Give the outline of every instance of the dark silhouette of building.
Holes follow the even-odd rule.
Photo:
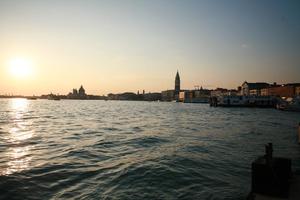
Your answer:
[[[85,90],[82,85],[81,86],[78,91],[78,94],[80,98],[85,98],[86,96]]]
[[[126,93],[112,94],[113,93],[108,94],[107,99],[110,100],[119,100],[136,101],[160,101],[161,99],[161,93],[147,93],[143,92],[143,94],[137,94],[130,92],[124,92]]]
[[[174,90],[164,90],[166,91],[162,91],[161,94],[161,100],[164,101],[173,101],[174,99]]]
[[[73,94],[74,96],[78,96],[78,92],[77,89],[73,89]]]
[[[77,90],[78,89],[73,89],[73,92],[70,92],[67,96],[68,99],[87,99],[88,97],[88,96],[85,92],[85,90],[81,84],[81,87]],[[92,97],[95,98],[97,97]]]
[[[174,100],[179,101],[179,95],[181,90],[180,87],[180,78],[178,70],[177,71],[175,79],[175,88],[172,90],[166,90],[161,92],[161,100],[164,101],[172,101]]]
[[[179,94],[179,98],[178,100],[179,102],[190,103],[208,103],[211,95],[211,90],[205,89],[204,90],[202,86],[199,88],[200,87],[195,87],[198,89],[190,90],[181,90]]]
[[[177,71],[175,79],[175,89],[174,90],[175,100],[178,100],[180,91],[180,77],[178,71]]]

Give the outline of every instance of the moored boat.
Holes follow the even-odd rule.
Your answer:
[[[37,100],[37,98],[35,97],[28,97],[25,99],[30,100]]]
[[[300,98],[298,97],[294,97],[296,98],[287,98],[281,99],[276,106],[277,109],[287,111],[295,111],[300,112]]]
[[[223,96],[215,97],[211,98],[211,103],[210,101],[211,106],[231,107],[275,107],[276,103],[276,98],[275,98],[271,96],[241,96],[225,95]]]
[[[56,95],[55,95],[52,94],[48,96],[48,100],[60,100],[60,97]]]

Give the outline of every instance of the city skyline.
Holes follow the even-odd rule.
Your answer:
[[[196,84],[211,89],[222,87],[235,89],[244,81],[277,83],[299,82],[300,64],[299,58],[300,54],[300,16],[299,12],[300,4],[294,1],[230,1],[223,3],[212,1],[153,1],[149,2],[143,1],[30,1],[2,0],[0,4],[0,23],[1,27],[0,38],[0,94],[42,95],[51,92],[66,94],[75,86],[83,84],[88,93],[101,95],[129,91],[135,92],[144,90],[152,92],[173,89],[174,79],[177,69],[181,75],[181,88],[192,89]]]

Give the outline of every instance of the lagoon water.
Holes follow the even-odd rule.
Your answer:
[[[300,170],[300,148],[297,142],[297,127],[300,120],[300,113],[286,112],[270,109],[240,108],[213,108],[206,104],[192,104],[151,102],[62,100],[58,101],[40,100],[32,101],[24,99],[0,99],[0,199],[245,199],[250,190],[251,178],[251,162],[258,156],[264,154],[264,145],[269,142],[273,142],[275,156],[291,157],[293,170]]]

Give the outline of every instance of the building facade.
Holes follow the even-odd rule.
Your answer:
[[[287,84],[276,87],[272,87],[268,88],[268,95],[272,96],[285,97],[293,97],[297,95],[297,88],[298,86],[299,88],[300,84],[296,83],[292,84]]]
[[[82,85],[81,86],[78,91],[78,93],[79,97],[83,98],[86,97],[85,89],[84,89]]]
[[[247,96],[252,95],[259,95],[261,94],[261,90],[264,88],[268,88],[269,86],[269,84],[264,82],[249,83],[246,81],[242,84],[241,89],[241,95]]]
[[[75,89],[67,95],[67,98],[72,99],[85,99],[89,96],[85,93],[85,90],[81,84],[81,88],[80,86],[79,90]]]
[[[260,95],[263,96],[268,96],[269,94],[269,88],[263,88],[262,90],[261,88]]]
[[[166,91],[162,91],[161,94],[161,100],[164,101],[173,101],[174,99],[174,90],[164,90]]]
[[[261,90],[261,96],[269,96],[286,97],[290,97],[299,96],[300,94],[300,83],[290,83],[282,85],[278,85],[275,83],[272,85],[268,85],[270,86],[262,89]]]
[[[300,86],[297,86],[295,89],[295,94],[296,96],[300,96]]]
[[[206,89],[203,89],[201,86],[201,89],[197,90],[190,90],[182,91],[179,93],[179,97],[178,101],[186,103],[208,103],[211,93],[211,91]]]
[[[217,88],[211,91],[210,92],[210,96],[213,97],[225,96],[232,95],[232,96],[240,94],[239,93],[239,91],[238,90],[230,89],[221,88]]]
[[[252,96],[261,96],[261,92],[264,88],[260,89],[252,89],[249,91],[249,95]]]

